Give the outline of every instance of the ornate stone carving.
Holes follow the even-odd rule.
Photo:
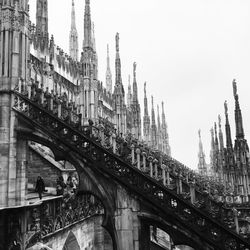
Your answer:
[[[91,137],[82,132],[81,128],[77,128],[69,121],[63,121],[54,116],[52,112],[44,109],[27,98],[15,92],[16,97],[29,108],[23,109],[16,105],[15,109],[19,114],[32,121],[34,125],[38,126],[50,134],[53,139],[58,143],[65,145],[70,145],[71,149],[81,157],[85,158],[89,163],[93,169],[98,168],[98,171],[102,171],[106,174],[114,177],[129,189],[138,194],[148,202],[152,203],[162,216],[171,214],[172,217],[191,228],[204,240],[208,240],[213,243],[216,249],[227,249],[226,247],[231,241],[235,242],[237,249],[245,249],[249,244],[243,239],[231,232],[224,221],[225,215],[225,210],[221,203],[209,199],[207,192],[199,192],[194,188],[200,187],[203,182],[201,178],[196,174],[191,172],[188,177],[189,181],[193,179],[193,186],[197,196],[199,195],[204,205],[203,211],[196,208],[183,198],[182,195],[177,195],[176,190],[170,191],[168,187],[163,186],[161,181],[158,182],[144,174],[141,174],[139,170],[126,163],[115,154],[105,149]],[[170,168],[170,179],[175,183],[178,176],[182,173],[184,181],[186,176],[185,167],[180,163],[164,156],[161,162]],[[65,207],[68,207],[66,214],[55,221],[61,221],[59,227],[73,221],[77,215],[72,213],[78,209],[73,209],[65,203]],[[155,159],[153,164],[157,165],[161,158],[160,152],[154,152],[151,161]],[[214,191],[219,190],[219,186],[215,184],[216,188]],[[88,214],[84,210],[79,213]]]

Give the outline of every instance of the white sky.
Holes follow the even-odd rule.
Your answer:
[[[210,139],[210,128],[217,119],[218,114],[222,114],[222,124],[224,133],[224,100],[228,100],[229,114],[233,140],[235,135],[234,116],[234,105],[232,85],[233,78],[237,79],[239,97],[242,111],[246,140],[250,135],[250,101],[249,97],[250,85],[250,0],[125,0],[91,0],[91,7],[92,20],[95,24],[96,42],[99,61],[99,79],[105,83],[106,59],[106,47],[109,42],[110,48],[111,64],[114,84],[115,66],[115,33],[120,32],[120,49],[123,83],[127,92],[128,73],[132,76],[133,62],[137,61],[137,78],[142,114],[143,116],[143,82],[147,81],[148,100],[150,104],[150,95],[154,95],[155,103],[161,104],[162,99],[165,103],[165,110],[172,154],[177,159],[192,168],[197,168],[198,138],[197,129],[201,129],[205,153],[209,163]],[[49,0],[49,32],[54,35],[55,43],[68,52],[71,9],[71,0]],[[83,35],[84,0],[75,0],[76,10],[76,19],[80,45],[82,45]],[[35,16],[36,0],[30,0],[31,20],[35,23]],[[151,104],[148,108],[151,114]]]

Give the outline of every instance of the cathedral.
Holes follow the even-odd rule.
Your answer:
[[[30,84],[35,83],[41,88],[54,95],[62,96],[72,103],[72,107],[82,115],[81,119],[83,124],[87,124],[90,118],[94,124],[98,123],[99,119],[104,119],[113,124],[117,133],[123,137],[130,135],[138,140],[142,140],[148,145],[154,148],[170,155],[170,150],[167,126],[164,110],[164,104],[162,101],[162,114],[160,119],[159,106],[157,106],[157,125],[156,122],[155,112],[152,96],[152,107],[151,120],[148,110],[148,104],[146,92],[146,82],[144,85],[144,107],[143,124],[141,119],[142,114],[138,96],[137,69],[137,63],[133,62],[133,79],[132,88],[129,80],[128,90],[126,96],[122,78],[122,73],[120,53],[119,32],[115,36],[116,50],[114,82],[112,78],[112,70],[109,53],[109,47],[107,44],[107,54],[106,81],[105,86],[98,76],[98,57],[95,42],[94,25],[91,18],[90,1],[85,0],[84,25],[84,31],[83,48],[79,48],[78,33],[76,28],[74,0],[72,0],[71,21],[71,27],[69,37],[69,53],[65,53],[60,47],[56,46],[53,35],[49,38],[48,23],[48,1],[44,0],[37,0],[36,21],[36,25],[32,25],[30,54],[31,62],[30,68],[31,72]]]
[[[214,178],[225,186],[228,193],[232,193],[235,197],[240,195],[244,201],[248,201],[250,193],[249,187],[250,181],[250,172],[249,147],[244,133],[242,116],[237,89],[237,84],[235,80],[233,80],[233,94],[235,102],[235,119],[236,137],[233,144],[231,133],[231,127],[230,129],[227,101],[224,102],[225,118],[225,134],[226,142],[224,143],[221,120],[221,115],[218,116],[218,123],[214,123],[214,125],[211,129],[211,141],[210,160],[210,164],[206,163],[204,151],[201,138],[200,129],[199,132],[199,141],[198,164],[198,171],[201,175],[213,177]]]
[[[249,189],[249,148],[245,140],[236,82],[233,82],[235,105],[236,139],[233,148],[228,117],[228,110],[225,102],[226,128],[226,146],[224,146],[221,121],[211,130],[212,138],[211,163],[209,168],[207,164],[199,131],[199,175],[180,162],[171,157],[167,123],[163,102],[157,105],[153,96],[148,97],[146,81],[144,85],[144,114],[139,101],[137,62],[130,63],[134,71],[129,78],[128,91],[125,91],[122,76],[120,37],[119,33],[114,34],[115,44],[115,57],[113,70],[108,45],[105,85],[99,78],[98,56],[93,22],[91,15],[90,0],[85,0],[83,41],[79,41],[76,25],[75,1],[72,0],[70,32],[69,37],[69,49],[67,53],[57,45],[54,36],[49,34],[48,19],[48,0],[36,0],[36,23],[32,25],[29,15],[29,0],[0,0],[0,178],[0,250],[69,249],[131,250],[164,249],[192,250],[197,249],[249,249],[250,227],[250,209],[241,206],[238,211],[222,200],[230,200],[232,194],[239,197],[243,202],[248,201]],[[227,187],[227,194],[221,193],[221,186]]]

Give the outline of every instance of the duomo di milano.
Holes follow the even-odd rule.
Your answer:
[[[136,63],[133,63],[133,85],[129,83],[126,95],[122,82],[119,33],[114,36],[116,44],[115,72],[114,85],[108,46],[105,86],[98,78],[98,56],[96,50],[93,23],[91,19],[90,0],[85,0],[83,48],[81,48],[76,28],[74,0],[72,0],[71,23],[68,55],[56,45],[53,35],[49,36],[48,23],[48,0],[36,0],[36,25],[31,24],[29,17],[29,0],[0,0],[0,174],[0,249],[32,249],[35,244],[45,243],[51,247],[43,246],[36,249],[110,249],[121,250],[174,249],[237,250],[249,250],[250,222],[250,212],[249,199],[250,192],[249,149],[245,138],[236,82],[232,81],[235,101],[236,140],[233,147],[228,116],[227,104],[225,102],[226,130],[226,145],[224,145],[221,122],[212,131],[211,165],[207,166],[200,136],[198,174],[171,157],[171,153],[163,101],[161,105],[161,114],[158,106],[155,115],[153,96],[151,100],[152,111],[150,117],[145,82],[144,87],[144,111],[142,116],[141,107],[139,103],[136,73]],[[44,178],[46,198],[41,201],[36,201],[38,188],[33,185],[40,174]],[[60,193],[61,181],[70,181],[69,177],[77,177],[79,182],[74,192],[70,190]]]
[[[109,56],[109,46],[107,46],[107,54],[106,87],[98,78],[98,56],[96,50],[94,29],[94,25],[91,19],[90,0],[85,0],[84,27],[84,37],[82,49],[79,49],[79,41],[75,20],[75,15],[74,0],[72,0],[71,21],[71,28],[69,36],[69,55],[56,45],[52,34],[49,38],[48,23],[48,2],[45,0],[37,0],[36,21],[36,25],[31,26],[30,63],[30,80],[30,84],[34,83],[47,92],[51,93],[56,96],[62,96],[74,106],[78,113],[82,114],[82,120],[83,124],[87,124],[90,118],[96,124],[100,118],[106,119],[113,124],[117,133],[124,136],[129,135],[137,139],[142,140],[148,145],[171,156],[167,126],[164,110],[164,104],[162,101],[162,112],[160,120],[159,107],[157,104],[157,122],[154,108],[153,97],[151,97],[151,118],[148,109],[148,101],[146,91],[146,83],[144,83],[144,107],[143,120],[140,104],[138,100],[138,93],[136,75],[136,62],[133,63],[133,84],[128,84],[127,95],[123,86],[121,72],[121,61],[119,53],[119,32],[115,36],[116,45],[115,72],[115,76],[114,87],[112,80],[111,64]],[[213,176],[223,182],[230,190],[236,194],[242,194],[246,197],[250,194],[249,157],[249,150],[247,142],[244,136],[243,124],[236,84],[235,79],[233,82],[233,91],[235,99],[235,113],[236,137],[234,147],[231,138],[231,133],[228,116],[227,103],[225,103],[225,114],[226,122],[225,126],[226,144],[224,147],[221,119],[219,117],[218,128],[218,136],[216,124],[211,131],[211,142],[210,165],[206,164],[201,141],[199,148],[199,155],[198,170],[200,174],[205,175]],[[21,81],[26,81],[25,76]]]
[[[37,1],[36,26],[32,26],[31,37],[31,47],[30,51],[31,59],[31,73],[30,80],[35,82],[49,92],[53,92],[54,95],[62,95],[75,105],[82,116],[83,123],[87,123],[90,118],[96,124],[100,117],[108,120],[113,123],[118,134],[126,135],[130,134],[139,140],[143,139],[148,144],[170,155],[167,127],[164,111],[164,105],[162,102],[162,114],[160,115],[158,105],[157,122],[152,96],[152,103],[151,122],[148,107],[148,102],[146,92],[146,82],[144,85],[144,114],[142,122],[142,116],[141,107],[138,101],[138,92],[136,76],[136,62],[133,63],[133,85],[129,83],[126,95],[122,81],[121,66],[121,61],[119,53],[119,32],[115,36],[116,43],[115,74],[115,80],[113,85],[112,77],[111,64],[109,56],[109,48],[107,45],[107,58],[106,81],[105,86],[98,78],[98,56],[96,50],[94,28],[91,18],[90,5],[90,1],[85,1],[84,26],[84,34],[83,47],[79,49],[79,42],[78,33],[76,29],[75,16],[74,1],[72,1],[71,21],[71,28],[69,38],[69,54],[64,53],[62,49],[55,45],[53,36],[49,37],[48,26],[48,9],[47,1]],[[37,66],[36,59],[44,63]],[[142,125],[143,123],[143,136],[142,133]]]

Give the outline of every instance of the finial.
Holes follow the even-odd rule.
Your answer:
[[[214,131],[216,135],[217,133],[217,125],[215,121],[214,123]]]
[[[157,103],[157,111],[159,117],[159,105]]]
[[[133,73],[135,79],[136,77],[136,67],[137,65],[135,61],[133,64]]]
[[[74,0],[72,0],[72,5],[74,8],[75,3],[74,5]]]
[[[198,133],[198,135],[201,140],[201,130],[199,128]]]
[[[162,100],[162,113],[164,113],[164,102]]]
[[[128,85],[130,85],[130,73],[128,76]]]
[[[85,4],[90,4],[90,0],[85,0]]]
[[[225,101],[224,104],[225,115],[228,115],[228,110],[227,101]]]
[[[152,108],[153,110],[153,104],[154,106],[153,101],[153,96],[151,96]]]
[[[235,98],[237,94],[237,84],[235,79],[233,79],[233,84],[232,82],[233,86],[233,90],[234,96]]]
[[[218,123],[220,129],[221,127],[221,117],[222,116],[218,115]]]
[[[119,33],[116,33],[116,51],[119,52]]]
[[[107,44],[107,56],[109,56],[109,44]]]
[[[144,82],[144,95],[146,98],[146,82]]]

